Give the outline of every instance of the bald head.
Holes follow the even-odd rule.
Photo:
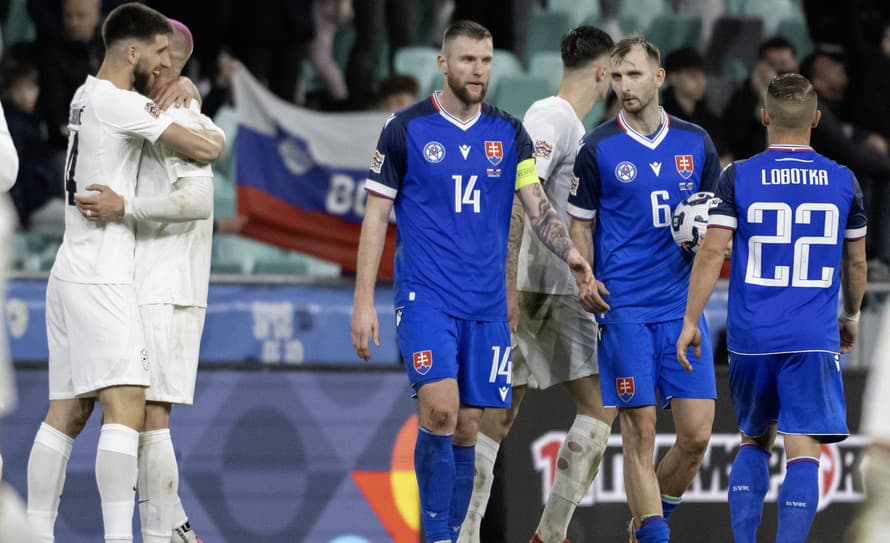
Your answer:
[[[168,19],[173,30],[169,38],[169,50],[171,58],[171,69],[178,75],[182,70],[192,54],[194,47],[194,43],[192,34],[188,27],[183,23],[174,19]]]
[[[791,73],[781,75],[773,79],[769,84],[766,92],[765,107],[769,120],[769,125],[778,130],[793,131],[808,131],[817,120],[817,94],[809,80],[798,74]]]

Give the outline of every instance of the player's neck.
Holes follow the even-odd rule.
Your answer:
[[[439,103],[444,110],[452,116],[462,121],[466,121],[471,118],[479,112],[481,104],[467,104],[458,98],[450,89],[446,84],[445,88],[439,93],[438,97]]]
[[[648,105],[641,110],[635,113],[628,112],[627,110],[622,109],[624,119],[636,132],[646,135],[652,134],[660,127],[662,120],[662,116],[661,109],[657,100],[652,100]]]
[[[776,130],[777,129],[768,128],[768,145],[791,145],[810,146],[811,136],[810,130],[802,131]]]
[[[602,99],[595,90],[591,91],[592,86],[588,84],[584,85],[580,85],[567,79],[563,79],[556,96],[565,100],[571,105],[579,119],[583,121],[584,117],[589,113],[595,103]]]
[[[125,90],[131,90],[133,87],[133,80],[132,71],[126,67],[122,67],[111,61],[106,57],[96,75],[97,79],[105,80],[110,82],[118,88]]]

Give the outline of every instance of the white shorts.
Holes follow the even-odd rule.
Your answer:
[[[193,403],[197,372],[200,344],[206,312],[206,308],[191,306],[177,306],[169,304],[151,304],[140,306],[146,341],[149,350],[152,354],[153,368],[151,375],[151,387],[146,390],[146,400],[150,401],[189,405]]]
[[[868,384],[863,403],[862,427],[861,432],[878,442],[890,443],[890,397],[890,300],[885,305],[877,335],[878,339],[870,365],[867,382]]]
[[[134,286],[126,284],[87,284],[63,281],[50,275],[47,287],[46,306],[46,318],[49,359],[49,398],[53,400],[95,396],[98,390],[113,386],[149,386],[150,363],[144,340]]]
[[[512,335],[514,348],[512,357],[513,369],[513,386],[534,385],[533,379],[541,389],[598,373],[597,356],[597,324],[593,315],[585,311],[580,305],[577,296],[545,294],[519,291],[520,320],[517,331]]]

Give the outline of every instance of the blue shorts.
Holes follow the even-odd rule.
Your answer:
[[[777,431],[785,434],[811,435],[824,443],[842,441],[850,434],[846,424],[846,408],[838,354],[823,352],[803,352],[768,355],[740,355],[730,352],[730,388],[739,428],[745,434],[752,437],[763,435],[772,423],[777,423]]]
[[[614,323],[600,326],[599,359],[600,382],[604,407],[630,408],[657,405],[656,393],[660,399],[662,407],[669,408],[671,398],[716,399],[716,386],[711,341],[706,322],[703,316],[698,324],[702,334],[701,358],[696,358],[690,348],[689,359],[694,368],[692,372],[685,371],[677,359],[676,342],[682,329],[682,319],[656,323]]]
[[[512,382],[511,342],[507,321],[479,321],[459,319],[438,310],[419,307],[397,309],[397,335],[401,354],[414,394],[424,384],[450,378],[457,379],[461,404],[471,406],[505,408],[510,406]]]

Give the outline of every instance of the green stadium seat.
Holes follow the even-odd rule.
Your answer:
[[[550,11],[533,15],[529,28],[528,43],[528,51],[532,56],[536,53],[548,51],[560,51],[560,45],[563,35],[566,34],[572,25],[569,14],[559,11]]]
[[[524,71],[520,62],[514,53],[508,50],[500,49],[495,49],[493,53],[493,59],[488,90],[488,96],[494,96],[497,92],[498,83],[502,78],[523,75]]]
[[[211,260],[211,273],[220,274],[234,274],[241,275],[245,273],[243,261],[233,260]]]
[[[2,31],[3,45],[7,47],[22,42],[33,42],[36,38],[36,32],[35,27],[28,13],[27,4],[27,0],[11,0],[8,4],[8,9],[5,24],[2,25]]]
[[[619,12],[619,24],[624,32],[648,31],[653,21],[660,15],[668,11],[664,0],[622,0]]]
[[[234,108],[227,106],[223,106],[216,114],[213,121],[226,134],[226,143],[221,157],[214,162],[213,167],[215,173],[221,174],[228,179],[235,180],[235,144],[239,125],[238,120],[237,112]]]
[[[804,22],[805,18],[800,6],[793,0],[746,0],[743,9],[742,15],[758,17],[763,21],[764,27],[764,36],[770,37],[776,34],[779,26],[780,22],[787,19],[796,20]]]
[[[542,52],[534,54],[531,58],[528,75],[538,78],[547,80],[550,84],[551,91],[555,93],[558,88],[562,78],[562,71],[563,71],[561,54],[558,52]]]
[[[597,23],[600,19],[600,0],[549,0],[548,5],[549,11],[562,12],[568,15],[571,26],[576,26],[586,21],[590,21],[586,24]]]
[[[727,15],[738,16],[743,15],[744,10],[747,0],[725,0],[726,10]]]
[[[522,75],[502,78],[494,98],[495,105],[521,119],[533,102],[551,95],[550,81],[544,79]]]
[[[441,85],[442,75],[438,67],[437,60],[439,50],[433,47],[419,46],[403,47],[396,52],[394,62],[395,71],[400,74],[411,75],[418,79],[421,97]]]
[[[273,260],[261,260],[256,262],[253,269],[254,275],[281,275],[304,276],[309,275],[309,267],[305,261],[295,260],[290,260],[277,259]]]
[[[228,181],[225,177],[217,176],[214,183],[214,218],[225,218],[234,217],[237,212],[235,186]]]
[[[809,34],[809,30],[806,22],[795,18],[790,19],[783,19],[779,24],[777,28],[776,35],[786,38],[795,46],[798,58],[806,58],[813,52],[814,45]]]
[[[702,21],[700,17],[690,16],[683,16],[668,14],[662,14],[653,21],[647,33],[647,38],[660,49],[663,57],[674,50],[686,47],[693,47],[697,48],[701,39],[702,27]]]

